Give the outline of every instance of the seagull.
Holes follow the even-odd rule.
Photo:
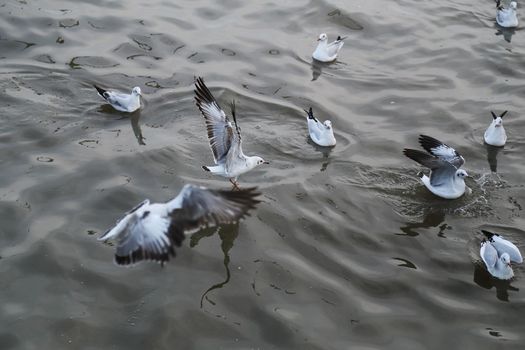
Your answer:
[[[231,105],[232,123],[229,118],[221,108],[205,84],[203,79],[200,76],[195,83],[195,95],[196,104],[205,119],[208,137],[216,166],[203,166],[203,169],[214,174],[229,178],[235,189],[239,189],[237,181],[238,176],[253,169],[259,165],[270,163],[258,156],[245,156],[242,150],[242,145],[241,132],[236,119],[235,104],[234,100]]]
[[[491,112],[493,119],[490,125],[487,129],[484,134],[484,141],[489,145],[496,146],[500,147],[505,145],[507,138],[505,130],[503,126],[502,118],[506,115],[508,111],[504,111],[499,117],[493,112]]]
[[[338,36],[334,42],[328,43],[328,38],[326,34],[322,32],[318,39],[318,45],[314,52],[313,52],[312,56],[315,60],[323,62],[330,62],[334,61],[337,57],[338,53],[343,46],[345,37]]]
[[[509,7],[505,7],[502,5],[500,0],[497,0],[497,11],[496,20],[498,24],[502,27],[509,28],[518,26],[517,9],[517,3],[514,1],[510,2]]]
[[[323,123],[316,119],[313,114],[312,108],[310,106],[309,111],[304,110],[307,114],[307,119],[309,134],[311,138],[314,142],[320,146],[335,146],[336,142],[333,132],[331,121],[327,120]]]
[[[135,264],[145,260],[155,261],[163,264],[170,260],[170,256],[176,256],[174,246],[180,246],[186,234],[198,231],[202,228],[216,226],[220,224],[235,223],[244,217],[260,201],[254,198],[261,194],[252,188],[236,191],[212,190],[204,187],[187,184],[176,197],[165,203],[151,203],[147,199],[126,213],[124,217],[98,239],[103,241],[116,240],[115,262],[119,265],[126,265]]]
[[[505,280],[511,279],[514,275],[510,262],[522,263],[523,259],[519,249],[514,244],[497,234],[488,231],[482,230],[482,233],[487,237],[481,242],[480,255],[487,268],[488,272],[494,277]]]
[[[98,92],[100,96],[106,100],[113,108],[119,111],[126,112],[133,112],[140,108],[140,101],[141,91],[140,87],[133,87],[131,94],[127,94],[118,92],[105,90],[101,88],[96,85],[94,85]]]
[[[404,149],[403,153],[409,158],[431,169],[430,178],[423,174],[421,180],[426,187],[434,194],[445,199],[455,199],[460,197],[464,194],[466,187],[464,180],[468,175],[466,171],[460,168],[465,162],[464,158],[453,148],[432,137],[424,135],[420,135],[419,140],[420,144],[428,153],[412,149]]]

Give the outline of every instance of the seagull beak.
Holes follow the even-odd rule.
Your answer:
[[[270,162],[268,161],[264,161],[263,165],[264,164],[270,164]]]

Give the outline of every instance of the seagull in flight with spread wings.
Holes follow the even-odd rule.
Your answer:
[[[204,117],[209,140],[216,166],[203,166],[203,169],[214,174],[229,178],[235,189],[239,189],[237,181],[238,176],[253,169],[259,165],[270,163],[258,156],[247,156],[243,153],[241,143],[242,143],[241,132],[236,119],[235,102],[231,104],[232,123],[229,118],[221,108],[205,84],[203,79],[200,76],[195,83],[195,95],[196,104]]]
[[[433,194],[446,199],[455,199],[460,197],[464,194],[466,187],[464,180],[468,175],[466,171],[460,168],[465,162],[464,158],[453,148],[432,137],[424,135],[420,135],[419,140],[420,144],[428,153],[419,150],[409,149],[404,149],[403,153],[409,158],[417,162],[426,167],[431,169],[430,177],[424,175],[420,178],[423,183]]]
[[[204,187],[192,185],[185,185],[178,195],[166,203],[151,203],[147,199],[126,213],[124,217],[113,227],[101,236],[99,240],[116,240],[115,262],[119,265],[130,265],[145,260],[155,261],[163,264],[175,256],[174,246],[180,246],[186,235],[206,227],[217,226],[221,224],[236,223],[260,202],[256,197],[261,194],[256,192],[256,188],[250,188],[237,191],[212,190]]]

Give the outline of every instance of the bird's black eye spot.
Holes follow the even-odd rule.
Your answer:
[[[142,216],[142,219],[145,219],[150,213],[150,211],[145,211]]]

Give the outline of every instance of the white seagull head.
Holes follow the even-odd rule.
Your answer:
[[[132,90],[132,95],[139,96],[141,95],[141,91],[140,87],[136,86],[138,87],[134,87]]]
[[[503,253],[500,257],[501,262],[506,266],[511,267],[510,260],[510,255],[507,253]]]
[[[461,169],[458,169],[456,172],[456,176],[462,179],[466,178],[467,176],[468,178],[468,174],[465,170]]]
[[[517,9],[517,3],[513,1],[510,3],[510,7],[515,10]]]
[[[328,37],[327,39],[327,34],[323,33],[319,35],[318,41],[327,41]]]
[[[327,120],[323,123],[327,129],[332,129],[332,125],[331,121]]]

